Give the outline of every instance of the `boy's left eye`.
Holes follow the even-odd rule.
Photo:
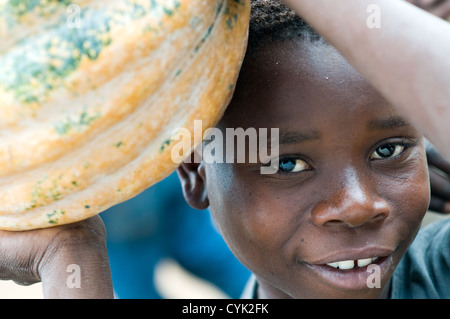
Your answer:
[[[284,159],[280,159],[279,164],[279,169],[283,172],[298,172],[306,170],[309,168],[309,165],[304,161],[300,159],[294,158],[288,158]]]
[[[406,148],[404,145],[391,143],[389,144],[385,144],[376,148],[374,152],[371,155],[371,159],[381,159],[393,157],[400,155]]]

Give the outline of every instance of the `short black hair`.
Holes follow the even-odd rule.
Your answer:
[[[278,0],[251,0],[251,9],[249,35],[249,48],[255,49],[263,45],[267,41],[302,39],[313,41],[321,40],[322,38],[316,31],[292,10]]]

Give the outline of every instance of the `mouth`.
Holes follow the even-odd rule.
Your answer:
[[[392,256],[393,250],[378,251],[361,253],[361,252],[336,254],[336,257],[327,258],[323,261],[314,263],[301,263],[314,272],[318,279],[328,285],[336,288],[354,290],[374,288],[380,288],[384,278],[389,275],[389,270],[393,268],[393,260]]]

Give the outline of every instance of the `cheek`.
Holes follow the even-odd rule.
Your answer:
[[[392,214],[391,218],[395,219],[396,231],[402,232],[404,238],[412,240],[420,227],[423,218],[428,209],[430,198],[430,185],[427,165],[425,160],[418,160],[415,164],[415,168],[401,178],[396,180],[389,185],[383,188],[385,195],[392,207]]]
[[[270,194],[249,181],[231,177],[233,186],[228,188],[225,193],[222,186],[216,186],[211,190],[210,207],[212,213],[225,241],[236,256],[245,266],[257,274],[275,272],[275,261],[280,259],[275,257],[282,254],[283,243],[287,241],[290,226],[289,215],[285,213],[280,200]]]

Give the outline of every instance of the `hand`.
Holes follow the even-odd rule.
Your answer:
[[[429,169],[431,192],[431,199],[429,209],[441,213],[450,214],[450,162],[444,159],[438,152],[430,142],[426,141],[425,144]]]
[[[95,298],[113,297],[108,258],[106,250],[105,229],[100,217],[96,216],[81,222],[44,229],[17,232],[9,231],[0,231],[0,279],[7,280],[12,280],[19,284],[27,285],[42,281],[44,297],[49,298],[70,298],[77,297],[86,298],[90,297]],[[70,287],[67,283],[71,273],[67,270],[69,265],[77,265],[81,268],[79,287]]]
[[[446,19],[450,18],[450,0],[405,0],[430,13],[435,15],[441,18]]]

